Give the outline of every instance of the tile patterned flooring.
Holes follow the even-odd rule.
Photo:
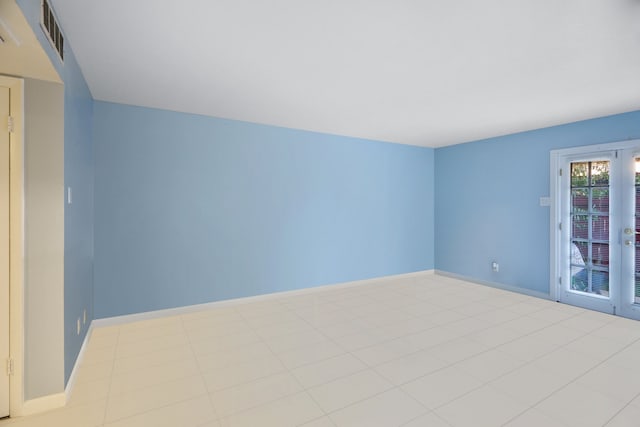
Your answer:
[[[422,275],[347,287],[320,288],[311,292],[224,305],[200,312],[93,329],[68,406],[43,414],[0,422],[1,427],[63,426],[68,427],[242,427],[330,427],[507,426],[511,427],[640,426],[640,322],[624,319],[437,275]]]

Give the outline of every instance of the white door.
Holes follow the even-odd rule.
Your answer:
[[[604,312],[640,319],[640,250],[635,249],[640,246],[640,238],[636,238],[640,225],[636,218],[640,217],[640,200],[640,140],[602,146],[556,151],[556,182],[555,195],[558,224],[555,233],[555,247],[557,287],[556,297],[558,301]]]
[[[621,274],[622,288],[620,296],[620,313],[624,316],[640,320],[640,144],[621,151],[620,155],[622,166],[621,174],[622,180],[621,196],[622,200],[622,214],[620,239],[621,243]]]
[[[9,88],[0,86],[0,139],[0,361],[2,362],[0,370],[0,417],[5,417],[9,415],[9,378],[5,364],[9,357],[9,136],[8,125],[10,93]]]

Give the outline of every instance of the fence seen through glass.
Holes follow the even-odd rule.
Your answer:
[[[571,202],[570,206],[571,218],[571,278],[570,289],[576,291],[609,297],[609,228],[610,208],[609,204],[610,188],[610,161],[586,161],[571,163]],[[636,173],[636,195],[640,191],[639,182],[640,176]],[[636,284],[640,284],[640,274],[637,270],[639,262],[636,262]],[[640,288],[636,285],[636,299],[640,296]],[[637,218],[640,212],[636,211]]]

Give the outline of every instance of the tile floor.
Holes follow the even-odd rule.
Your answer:
[[[70,402],[65,408],[30,417],[1,421],[0,427],[60,426],[71,427],[174,427],[276,427],[299,426],[311,427],[526,426],[640,426],[640,323],[436,275],[418,277],[386,280],[362,286],[325,288],[310,292],[230,305],[184,315],[93,329]]]

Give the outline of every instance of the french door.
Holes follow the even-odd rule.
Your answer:
[[[557,151],[552,152],[552,173],[556,174],[552,182],[553,200],[552,213],[552,282],[551,293],[558,301],[600,311],[640,320],[640,140]]]

